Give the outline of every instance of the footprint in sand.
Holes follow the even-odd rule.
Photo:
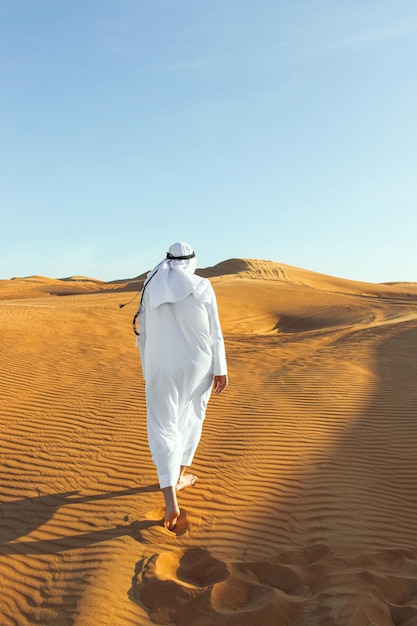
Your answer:
[[[209,551],[198,548],[192,548],[184,551],[168,551],[141,561],[137,566],[132,588],[132,596],[145,606],[153,622],[157,624],[175,624],[179,626],[203,626],[209,623],[212,626],[251,626],[256,623],[265,626],[275,626],[279,623],[286,623],[290,616],[297,608],[297,603],[308,591],[298,574],[285,565],[261,563],[227,564],[211,555]],[[291,597],[290,593],[297,593],[297,598]]]

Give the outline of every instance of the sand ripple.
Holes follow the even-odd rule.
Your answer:
[[[131,325],[132,308],[121,309],[129,284],[104,285],[91,279],[59,281],[37,278],[0,284],[1,374],[0,503],[0,626],[149,626],[153,623],[186,626],[278,626],[415,626],[417,622],[417,356],[417,289],[412,285],[364,285],[269,263],[234,259],[230,265],[211,269],[226,336],[231,383],[226,393],[211,402],[193,471],[200,477],[195,488],[180,492],[180,504],[190,528],[181,538],[164,531],[162,503],[147,445],[145,399]]]

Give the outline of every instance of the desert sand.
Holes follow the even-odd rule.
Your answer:
[[[138,302],[119,309],[140,288],[143,278],[106,283],[82,277],[57,280],[37,276],[0,281],[1,384],[0,493],[0,626],[148,626],[155,623],[188,626],[416,626],[417,620],[417,283],[371,284],[340,279],[268,261],[233,259],[199,272],[210,278],[216,292],[226,342],[230,384],[223,396],[211,398],[201,443],[191,470],[199,476],[196,486],[178,494],[187,529],[183,535],[170,533],[162,527],[163,504],[147,445],[144,388],[131,322]]]

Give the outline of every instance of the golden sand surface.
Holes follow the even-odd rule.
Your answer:
[[[62,280],[37,277],[0,281],[1,386],[0,445],[0,626],[148,626],[155,624],[197,626],[416,626],[417,618],[417,283],[373,284],[344,280],[268,261],[232,259],[200,273],[210,278],[216,292],[226,342],[230,384],[223,396],[211,398],[201,443],[191,470],[200,477],[195,487],[179,492],[179,502],[189,528],[182,536],[170,533],[162,527],[163,504],[147,445],[144,388],[131,322],[137,304],[119,308],[142,283],[139,279],[104,283],[80,276]]]

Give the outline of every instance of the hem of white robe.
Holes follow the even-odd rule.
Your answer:
[[[179,477],[180,468],[179,467],[176,469],[171,471],[167,471],[163,473],[158,473],[158,478],[160,489],[162,489],[176,485],[178,481]],[[181,466],[188,467],[191,465],[194,457],[194,451],[183,456],[181,463]]]
[[[185,467],[189,467],[192,463],[194,455],[194,453],[191,454],[183,456],[183,458],[181,464],[181,465]]]
[[[166,472],[160,474],[158,471],[158,479],[161,490],[162,489],[176,485],[178,481],[180,468],[179,467],[174,471]]]

